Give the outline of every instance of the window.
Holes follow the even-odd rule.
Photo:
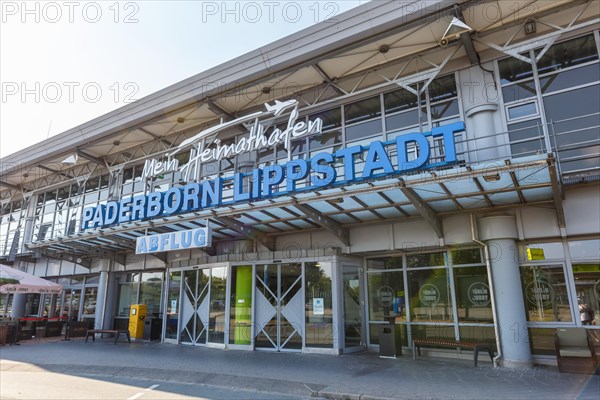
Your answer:
[[[161,302],[161,292],[163,276],[162,272],[141,273],[141,281],[139,291],[139,304],[147,304],[147,312],[148,316],[157,316],[161,312],[160,308]]]
[[[491,294],[488,282],[487,268],[484,266],[475,266],[471,267],[461,267],[453,269],[458,315],[459,322],[470,322],[493,323],[493,315],[491,305]]]
[[[306,330],[305,337],[306,347],[333,348],[333,331],[332,284],[332,263],[328,262],[307,262],[305,265],[305,318]]]
[[[385,321],[385,317],[396,316],[396,320],[406,321],[406,313],[404,282],[402,270],[396,272],[372,272],[367,274],[367,279],[369,298],[369,321]]]
[[[83,313],[82,317],[93,317],[95,316],[97,296],[97,287],[89,287],[85,289],[83,309]]]
[[[355,123],[360,122],[381,116],[381,110],[380,97],[376,96],[347,105],[344,108],[345,116],[345,120],[346,124],[351,124]]]
[[[579,313],[578,320],[583,326],[600,325],[600,240],[595,240],[587,240],[573,241],[569,242],[569,248],[572,260],[572,267]]]
[[[511,143],[510,147],[513,156],[522,156],[536,154],[543,150],[545,147],[544,143],[543,128],[541,124],[541,119],[537,119],[514,123],[508,125],[509,131],[509,138]]]
[[[512,123],[508,125],[512,156],[523,156],[543,152],[555,151],[562,173],[596,169],[600,158],[600,128],[598,124],[600,104],[600,78],[597,46],[593,33],[587,35],[554,44],[547,50],[535,65],[513,58],[499,60],[498,65],[502,86],[502,93],[506,109],[506,114],[509,121],[524,121],[517,124]],[[521,54],[534,61],[543,49],[539,48]],[[536,137],[543,139],[543,134],[548,136],[552,149],[547,149],[545,140],[537,140]],[[539,77],[534,77],[536,70]]]
[[[446,268],[436,268],[434,269],[412,270],[408,271],[408,276],[410,303],[411,321],[416,322],[451,322],[454,320],[451,297],[448,282],[448,272]]]
[[[536,115],[538,114],[537,106],[536,102],[529,102],[531,103],[520,104],[507,107],[507,111],[509,120],[514,120]]]
[[[208,335],[208,342],[224,344],[226,322],[225,318],[226,304],[226,292],[227,270],[225,267],[217,267],[211,269],[210,294],[209,324]]]
[[[500,76],[502,85],[509,83],[518,81],[533,77],[533,70],[531,64],[527,62],[518,59],[512,58],[502,60],[498,62]],[[523,53],[522,55],[528,56],[528,53]]]
[[[117,316],[122,317],[129,317],[130,308],[131,304],[136,304],[137,298],[137,285],[130,283],[119,285],[119,298],[117,312]]]
[[[523,289],[524,300],[528,321],[535,322],[571,322],[572,318],[569,306],[568,294],[566,284],[565,276],[562,264],[548,265],[543,265],[525,266],[521,267],[521,278]]]

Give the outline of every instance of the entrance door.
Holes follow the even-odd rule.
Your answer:
[[[260,349],[280,351],[297,350],[302,350],[303,335],[304,297],[302,285],[302,263],[293,264],[276,264],[256,266],[255,285],[255,319],[256,323],[255,338],[255,348]]]
[[[168,289],[165,303],[166,311],[164,315],[166,316],[164,323],[164,328],[165,330],[163,336],[165,342],[176,343],[178,338],[179,314],[179,306],[180,302],[182,271],[173,271],[168,274]]]
[[[364,303],[362,299],[362,290],[363,286],[362,279],[362,268],[355,266],[346,265],[342,267],[343,304],[344,310],[344,353],[362,350],[364,348],[363,331],[363,325],[362,306]]]
[[[182,287],[180,316],[181,320],[180,325],[180,337],[181,343],[194,345],[206,343],[209,321],[209,269],[196,269],[190,270],[182,271]]]
[[[60,316],[68,320],[75,321],[79,319],[79,310],[81,295],[81,290],[73,289],[63,289],[63,299],[61,308],[61,312]]]

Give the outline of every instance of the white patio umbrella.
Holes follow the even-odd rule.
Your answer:
[[[58,284],[13,268],[0,264],[0,293],[15,293],[20,294],[35,293],[58,294],[62,292],[62,285]],[[4,283],[2,282],[9,279],[18,281],[18,283]]]

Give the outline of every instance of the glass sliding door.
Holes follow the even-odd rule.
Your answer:
[[[163,336],[166,341],[177,343],[178,335],[179,307],[182,271],[175,271],[169,273],[169,279],[166,303],[166,312],[165,333]]]
[[[224,345],[226,332],[227,288],[228,266],[221,264],[213,266],[208,265],[169,272],[169,282],[166,294],[166,321],[164,325],[165,333],[165,339],[170,342],[192,345]]]
[[[250,345],[252,336],[252,273],[253,269],[252,265],[241,265],[232,267],[231,272],[230,295],[229,335],[229,344],[234,345]]]
[[[210,288],[210,301],[209,318],[208,341],[210,343],[224,344],[226,320],[226,299],[227,267],[217,267],[211,269]]]
[[[61,310],[61,317],[67,320],[73,321],[77,321],[79,318],[79,308],[81,296],[81,290],[73,289],[64,289],[63,292],[63,300]]]
[[[279,351],[290,350],[301,350],[303,342],[304,298],[302,283],[302,264],[297,262],[292,264],[273,264],[256,266],[255,283],[255,348],[264,349]]]
[[[183,284],[181,298],[181,314],[180,337],[181,342],[187,344],[205,344],[208,332],[209,312],[209,280],[208,269],[196,269],[182,272],[182,278]]]
[[[343,308],[344,318],[344,352],[350,352],[364,349],[363,331],[364,333],[363,324],[362,305],[364,304],[362,297],[363,284],[362,281],[362,268],[357,266],[343,265],[342,268]]]

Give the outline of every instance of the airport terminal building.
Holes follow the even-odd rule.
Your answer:
[[[495,343],[499,361],[507,367],[556,362],[553,338],[556,327],[600,327],[600,6],[595,0],[536,1],[432,0],[424,2],[373,1],[234,59],[0,160],[0,262],[64,285],[61,295],[2,295],[1,311],[16,316],[62,317],[90,321],[98,328],[126,328],[132,304],[145,304],[163,342],[255,350],[343,353],[379,348],[380,327],[393,320],[403,346],[410,347],[415,337]],[[579,313],[582,304],[596,311],[592,320]],[[441,350],[434,353],[457,357],[457,351]]]

